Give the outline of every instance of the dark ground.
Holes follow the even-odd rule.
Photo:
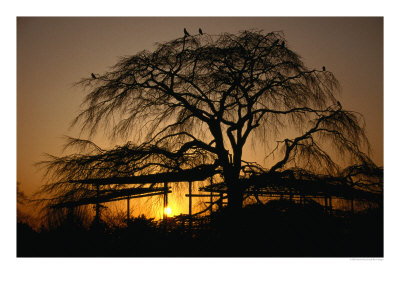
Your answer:
[[[189,230],[188,221],[184,225],[177,219],[170,219],[167,225],[144,217],[134,219],[125,227],[112,228],[104,224],[87,229],[77,225],[67,224],[51,230],[33,231],[27,224],[17,223],[17,257],[24,257],[383,257],[383,213],[381,209],[368,210],[355,214],[329,214],[321,207],[314,205],[301,205],[286,201],[271,201],[265,206],[258,205],[246,206],[238,217],[226,210],[216,213],[211,217],[198,218],[194,221],[192,230]]]

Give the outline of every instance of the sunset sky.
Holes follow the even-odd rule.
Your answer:
[[[22,18],[17,18],[17,179],[21,184],[22,190],[29,195],[36,191],[41,184],[42,174],[33,164],[44,159],[44,152],[60,156],[64,140],[63,135],[79,137],[79,128],[70,128],[70,123],[79,111],[81,102],[86,92],[73,84],[92,73],[102,73],[117,62],[119,57],[134,54],[144,49],[154,49],[155,43],[168,41],[183,35],[183,27],[189,31],[195,34],[200,26],[205,33],[216,34],[224,32],[235,33],[241,30],[256,28],[266,31],[283,31],[288,42],[288,46],[302,56],[307,67],[321,69],[323,65],[336,76],[342,87],[342,92],[339,98],[345,109],[357,111],[364,115],[367,126],[367,133],[373,149],[372,157],[378,165],[383,165],[383,18],[306,18],[224,17],[212,18],[208,17],[196,18],[149,17],[133,18],[76,18]],[[100,133],[94,140],[104,147],[113,146]],[[256,156],[248,151],[244,157],[262,163],[263,154]]]

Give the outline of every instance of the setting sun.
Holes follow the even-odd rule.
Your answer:
[[[171,208],[170,207],[166,207],[164,210],[164,212],[167,213],[165,214],[169,216],[171,213]]]

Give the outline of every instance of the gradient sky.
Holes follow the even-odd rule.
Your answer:
[[[86,92],[72,84],[92,73],[102,73],[115,64],[120,56],[135,54],[144,49],[153,49],[155,43],[167,41],[182,36],[184,26],[190,32],[196,33],[200,26],[205,33],[216,34],[223,32],[236,33],[241,30],[256,28],[267,32],[279,30],[284,32],[290,48],[300,54],[308,67],[321,69],[323,65],[333,72],[341,84],[342,92],[339,98],[345,109],[357,111],[364,115],[367,126],[367,133],[373,149],[372,157],[378,165],[383,165],[383,18],[354,17],[338,18],[288,18],[270,17],[212,18],[208,17],[198,18],[147,17],[137,18],[17,18],[17,179],[21,184],[22,190],[28,194],[35,192],[41,184],[42,173],[33,165],[44,158],[43,153],[60,155],[63,144],[62,135],[78,136],[79,128],[69,129],[70,123],[76,115]],[[108,146],[100,134],[96,140],[102,146]]]

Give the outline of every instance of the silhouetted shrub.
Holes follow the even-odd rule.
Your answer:
[[[236,211],[224,209],[209,216],[193,218],[192,228],[182,218],[170,218],[166,221],[156,221],[143,215],[132,219],[125,225],[118,227],[102,222],[102,230],[87,229],[74,226],[61,226],[36,233],[26,224],[17,224],[18,244],[17,256],[42,256],[127,257],[202,257],[206,256],[239,257],[383,257],[383,214],[381,210],[373,209],[356,214],[331,214],[312,202],[300,204],[284,200],[276,200],[264,205],[250,205],[245,207],[239,215]]]

